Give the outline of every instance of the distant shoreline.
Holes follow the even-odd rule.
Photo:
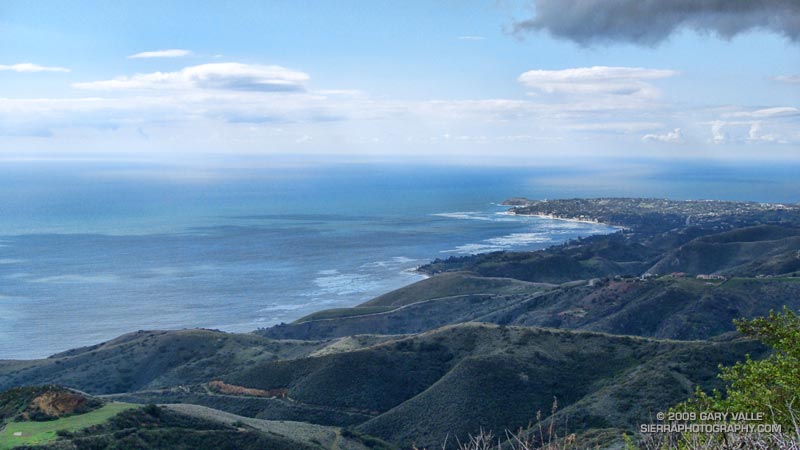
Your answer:
[[[539,213],[533,214],[518,213],[513,209],[517,207],[513,207],[505,214],[511,215],[531,217],[536,217],[553,220],[558,220],[572,222],[582,223],[603,225],[611,227],[620,228],[625,228],[618,225],[614,225],[602,222],[596,219],[584,219],[568,217],[561,217],[549,214],[543,214]]]
[[[502,204],[509,207],[509,214],[539,217],[558,220],[567,220],[586,223],[594,223],[641,232],[661,232],[680,227],[693,226],[730,228],[748,218],[758,217],[762,220],[775,221],[783,221],[800,214],[800,204],[742,202],[711,200],[676,200],[653,198],[636,198],[620,197],[598,198],[581,198],[546,200],[532,200],[522,197],[515,197],[505,200]]]
[[[537,217],[545,219],[590,224],[601,225],[614,228],[618,230],[626,230],[630,228],[623,225],[607,223],[596,219],[585,219],[570,217],[551,215],[553,214],[535,213],[531,214],[525,213],[519,213],[514,210],[521,206],[514,205],[502,205],[505,206],[510,206],[509,210],[500,214],[529,217]]]
[[[562,217],[549,214],[537,213],[532,214],[524,213],[517,213],[514,209],[522,205],[501,204],[496,205],[509,208],[505,211],[495,213],[498,214],[523,217],[537,217],[542,219],[598,225],[604,226],[612,229],[612,231],[602,233],[590,234],[590,235],[610,235],[623,230],[630,230],[630,227],[623,225],[617,225],[611,224],[594,219],[586,219],[567,217]],[[436,275],[425,271],[423,268],[434,261],[430,261],[426,264],[420,265],[410,270],[427,278],[430,278]],[[562,241],[537,250],[497,250],[505,252],[545,251],[549,248],[560,245],[567,241]],[[490,252],[481,252],[459,256],[469,257],[484,253],[492,253]]]

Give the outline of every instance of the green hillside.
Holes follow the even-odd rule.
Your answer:
[[[339,409],[370,411],[374,417],[360,425],[359,430],[401,445],[434,445],[447,435],[463,437],[480,427],[498,429],[526,425],[537,408],[547,408],[555,395],[563,406],[582,404],[580,421],[570,420],[577,431],[593,428],[628,428],[647,417],[639,415],[643,410],[657,411],[690,394],[692,385],[716,386],[716,365],[741,359],[745,353],[757,354],[761,348],[750,342],[724,342],[720,343],[664,341],[602,334],[463,323],[349,353],[261,364],[229,378],[231,383],[263,389],[287,388],[290,398],[299,403],[321,405]],[[629,391],[611,388],[622,382],[638,384],[638,389]],[[664,377],[682,380],[666,389],[660,384]],[[612,415],[593,414],[586,411],[610,407]],[[640,409],[630,409],[630,404],[640,405]]]
[[[742,359],[745,353],[760,355],[761,347],[750,341],[669,341],[561,330],[476,324],[460,324],[338,352],[236,365],[204,381],[221,378],[231,385],[272,392],[286,392],[285,398],[217,393],[203,383],[114,395],[114,399],[147,403],[195,403],[259,419],[303,421],[322,425],[355,426],[358,432],[404,446],[414,443],[432,446],[447,435],[464,437],[479,426],[501,429],[527,424],[537,408],[546,408],[556,395],[576,432],[603,429],[627,430],[642,419],[642,414],[662,409],[688,396],[695,384],[707,389],[717,386],[716,366]],[[152,430],[139,430],[136,439],[155,439]],[[199,335],[216,340],[216,333],[203,333]],[[123,351],[124,347],[112,346],[107,352]],[[229,436],[230,430],[211,433]],[[681,381],[663,386],[664,380]],[[91,387],[92,379],[79,381]],[[127,345],[138,341],[126,339]]]
[[[660,278],[596,279],[589,281],[568,283],[554,287],[538,285],[508,293],[503,287],[493,292],[494,280],[487,286],[481,286],[479,277],[469,276],[471,286],[479,292],[427,299],[412,303],[410,293],[421,291],[441,276],[451,278],[464,275],[448,273],[436,276],[391,293],[404,301],[401,307],[385,306],[386,310],[364,314],[349,314],[344,310],[336,310],[336,317],[328,317],[325,311],[296,323],[259,330],[258,334],[277,339],[326,339],[357,334],[404,334],[421,332],[445,325],[476,321],[500,324],[527,325],[598,331],[610,333],[673,339],[705,339],[734,331],[733,319],[760,316],[785,305],[800,309],[800,278],[740,278],[711,282],[688,277],[665,276]]]
[[[539,284],[524,282],[510,278],[497,278],[483,277],[470,273],[447,273],[437,277],[429,278],[400,289],[387,293],[365,303],[359,306],[366,307],[371,306],[398,307],[421,301],[451,296],[470,294],[506,294],[535,293],[555,286],[552,285]]]
[[[684,272],[694,274],[708,274],[717,273],[725,275],[751,276],[762,275],[778,275],[800,272],[800,229],[765,225],[766,226],[749,227],[697,238],[669,252],[648,271],[655,273]]]
[[[148,388],[207,381],[246,365],[268,360],[288,359],[306,355],[323,347],[326,343],[309,341],[276,341],[250,334],[233,334],[207,330],[184,330],[180,331],[141,331],[129,334],[105,343],[58,354],[46,359],[30,361],[0,361],[0,390],[22,385],[57,384],[73,387],[94,394],[126,392]]]
[[[623,231],[610,235],[595,236],[536,252],[499,252],[437,260],[419,269],[431,275],[446,272],[468,271],[487,277],[504,277],[533,282],[562,283],[573,280],[613,276],[637,276],[646,272],[664,274],[675,272],[685,272],[693,275],[717,273],[746,276],[789,274],[800,270],[800,259],[796,256],[800,248],[800,227],[786,225],[756,225],[719,231],[693,227],[679,228],[664,232],[650,233]]]

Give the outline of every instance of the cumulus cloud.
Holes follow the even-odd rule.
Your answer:
[[[680,128],[676,128],[672,131],[661,134],[647,134],[642,137],[642,140],[646,142],[652,142],[675,143],[683,143],[683,138],[682,133]]]
[[[658,92],[656,88],[643,80],[649,80],[669,77],[678,73],[671,70],[653,69],[630,67],[617,67],[595,66],[560,70],[531,70],[520,75],[518,81],[525,86],[539,91],[551,94],[555,93],[588,95],[612,95],[654,97]]]
[[[62,67],[43,66],[31,63],[18,63],[20,64],[8,65],[0,65],[0,71],[10,71],[27,73],[36,72],[70,72],[70,69]]]
[[[155,58],[170,58],[187,56],[193,53],[189,50],[181,49],[168,49],[166,50],[159,50],[142,52],[127,56],[130,59]]]
[[[204,89],[271,92],[295,92],[304,90],[304,84],[310,77],[305,73],[273,65],[266,66],[235,63],[213,63],[187,67],[177,72],[158,72],[119,77],[114,79],[72,84],[74,88],[92,90],[159,90]]]
[[[764,132],[763,125],[762,121],[756,121],[751,124],[749,129],[748,134],[747,140],[751,142],[779,142],[784,143],[774,134]]]
[[[599,42],[628,42],[643,45],[655,45],[666,39],[673,33],[682,29],[690,29],[702,32],[710,32],[727,39],[744,32],[755,29],[766,30],[786,37],[795,42],[800,42],[800,3],[796,0],[534,0],[535,17],[514,24],[515,32],[546,31],[556,37],[571,40],[583,45],[589,45]]]
[[[791,138],[791,132],[792,128],[780,127],[780,124],[763,120],[739,121],[732,121],[716,120],[708,123],[711,128],[711,142],[715,144],[746,143],[764,143],[787,144],[793,141],[796,142],[797,137]]]
[[[725,126],[730,124],[724,121],[717,120],[710,123],[711,139],[712,143],[719,144],[724,143],[728,140],[728,136],[724,129]]]

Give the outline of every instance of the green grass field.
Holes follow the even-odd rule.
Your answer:
[[[20,445],[40,445],[57,439],[56,432],[61,430],[76,431],[91,426],[101,424],[118,413],[136,407],[136,405],[125,403],[113,402],[89,413],[43,422],[9,422],[0,432],[0,450],[7,450]],[[19,432],[22,435],[14,435]]]

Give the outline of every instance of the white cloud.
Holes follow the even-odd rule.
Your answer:
[[[12,65],[0,65],[0,71],[11,71],[28,73],[37,72],[70,72],[70,69],[62,67],[44,66],[39,65],[31,63],[20,63]]]
[[[158,72],[119,77],[114,79],[72,84],[74,88],[90,90],[171,90],[204,89],[246,91],[279,92],[304,91],[304,83],[310,77],[305,73],[273,65],[256,65],[237,63],[213,63],[187,67],[177,72]]]
[[[647,134],[642,137],[642,140],[646,142],[652,142],[675,143],[683,143],[683,138],[682,133],[680,128],[676,128],[672,131],[660,134]]]
[[[781,76],[777,76],[773,78],[776,81],[793,84],[800,84],[800,75],[783,75]]]
[[[630,96],[653,97],[659,93],[656,88],[643,80],[659,79],[674,76],[677,72],[670,70],[629,67],[617,67],[595,66],[557,70],[531,70],[520,75],[518,81],[525,86],[548,94],[593,95]]]
[[[762,120],[748,121],[729,121],[717,120],[708,123],[711,127],[711,142],[717,144],[746,143],[750,144],[757,143],[787,144],[791,142],[796,142],[800,136],[795,131],[795,136],[792,138],[792,127],[780,127],[779,124],[767,122]]]
[[[800,142],[800,127],[797,126],[800,119],[800,109],[788,106],[778,106],[758,109],[730,108],[721,114],[721,119],[703,123],[710,126],[711,138],[710,142],[717,144],[784,144]]]
[[[485,37],[481,36],[473,35],[463,35],[458,37],[459,40],[468,41],[480,41],[485,40]]]
[[[800,109],[793,107],[772,107],[750,111],[742,111],[725,114],[725,117],[763,118],[786,117],[796,116],[800,116]]]
[[[769,133],[765,133],[763,129],[763,123],[760,121],[754,121],[750,126],[748,133],[747,141],[752,142],[787,143],[774,134]]]
[[[672,71],[630,68],[593,68],[530,72],[519,81],[543,89],[547,87],[560,95],[543,94],[535,97],[474,99],[406,100],[372,96],[367,92],[330,86],[322,91],[307,88],[308,74],[278,66],[224,63],[191,66],[172,72],[153,72],[78,84],[74,87],[90,91],[90,95],[55,98],[0,98],[0,142],[6,148],[48,149],[56,146],[106,152],[110,141],[115,143],[113,152],[185,152],[217,151],[221,146],[239,152],[370,154],[458,156],[468,154],[490,159],[519,157],[542,158],[570,155],[622,155],[644,142],[691,142],[691,146],[651,145],[648,151],[654,153],[691,155],[711,146],[690,137],[699,136],[712,124],[712,142],[729,144],[725,154],[750,151],[757,145],[786,151],[771,143],[798,142],[797,109],[789,106],[754,108],[731,106],[687,110],[661,103],[641,93],[648,81],[673,75]],[[639,93],[627,95],[618,91],[621,85]]]
[[[170,58],[187,56],[192,54],[192,52],[188,50],[182,49],[169,49],[163,50],[141,52],[128,56],[129,59],[152,58]]]
[[[718,144],[724,143],[727,141],[728,137],[723,128],[724,127],[729,124],[726,122],[717,120],[710,123],[711,127],[711,131],[712,137],[711,139],[713,143]]]

